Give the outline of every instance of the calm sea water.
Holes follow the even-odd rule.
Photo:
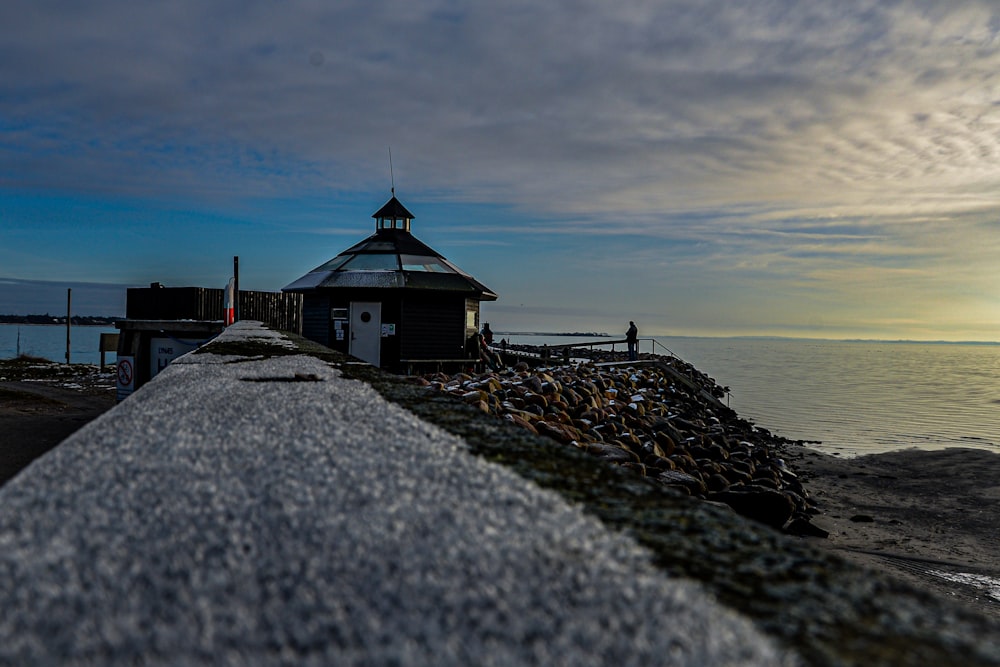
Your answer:
[[[16,358],[18,347],[18,336],[20,336],[20,353],[60,362],[65,362],[66,340],[66,326],[0,324],[0,359]],[[114,327],[73,326],[70,333],[71,343],[71,363],[79,363],[100,364],[99,342],[101,333],[118,333]],[[106,362],[113,363],[117,359],[114,352],[106,354]]]
[[[730,389],[729,406],[758,425],[786,438],[822,442],[811,446],[819,450],[849,456],[911,448],[975,447],[1000,452],[1000,345],[933,344],[821,341],[794,339],[730,339],[659,337],[656,351],[664,354],[664,347]],[[578,340],[560,337],[513,336],[511,342],[559,344]],[[652,342],[640,341],[640,352],[652,351]]]

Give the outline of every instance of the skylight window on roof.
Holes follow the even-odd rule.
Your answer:
[[[434,272],[437,273],[454,273],[451,268],[444,264],[439,257],[428,255],[413,255],[401,254],[400,259],[403,270],[408,271]]]
[[[396,254],[361,254],[356,256],[341,267],[342,270],[355,271],[395,271],[399,270],[399,263]]]
[[[337,269],[351,258],[351,255],[339,255],[313,270],[313,272],[324,271],[333,271]]]

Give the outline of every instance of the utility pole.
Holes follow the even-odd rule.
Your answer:
[[[65,357],[67,365],[71,363],[71,298],[72,288],[67,288],[67,307],[66,330],[66,346]]]

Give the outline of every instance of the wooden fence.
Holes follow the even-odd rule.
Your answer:
[[[185,320],[208,321],[224,320],[224,290],[217,288],[191,287],[162,287],[154,285],[148,288],[131,288],[127,290],[126,318],[132,320]],[[260,321],[271,328],[301,334],[302,312],[302,295],[293,293],[248,291],[240,291],[238,297],[238,309],[239,319]]]

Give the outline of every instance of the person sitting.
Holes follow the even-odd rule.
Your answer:
[[[479,354],[479,358],[491,369],[495,371],[500,371],[506,368],[500,356],[490,349],[483,334],[477,334]]]

